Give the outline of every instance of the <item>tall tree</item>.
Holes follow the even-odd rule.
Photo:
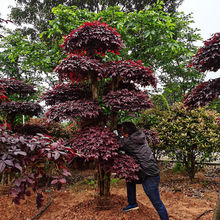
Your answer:
[[[39,42],[35,41],[31,41],[24,37],[20,31],[11,32],[11,30],[6,37],[5,35],[1,40],[0,47],[2,50],[0,53],[0,77],[15,78],[32,84],[36,87],[42,87],[42,83],[48,83],[48,78],[51,82],[52,77],[51,72],[55,65],[51,62],[51,58],[45,54],[45,50],[48,46],[46,44],[40,41]],[[59,59],[58,57],[62,57],[62,55],[58,56],[55,52],[55,56]]]
[[[151,69],[145,66],[139,61],[125,60],[106,62],[104,57],[110,52],[117,55],[122,46],[120,34],[114,29],[104,23],[96,22],[88,22],[73,30],[65,39],[62,45],[61,45],[65,53],[70,55],[61,61],[54,71],[59,74],[59,78],[64,81],[71,81],[68,84],[64,83],[55,87],[52,91],[48,91],[44,96],[45,102],[51,106],[46,114],[50,120],[72,119],[79,120],[79,132],[72,141],[72,145],[73,149],[81,154],[88,160],[94,160],[97,166],[98,190],[98,196],[110,196],[110,176],[112,171],[121,177],[129,180],[137,178],[135,171],[139,170],[132,157],[119,153],[119,149],[120,145],[113,131],[117,126],[117,122],[124,112],[135,112],[152,106],[148,95],[137,88],[137,85],[145,86],[150,85],[156,86],[156,79]]]
[[[220,69],[220,33],[215,33],[211,38],[205,41],[204,42],[204,46],[200,48],[198,52],[195,55],[191,64],[191,66],[193,66],[202,72],[209,71],[213,71],[215,72]],[[220,78],[215,78],[217,79],[210,80],[199,85],[189,94],[186,97],[184,101],[185,105],[186,105],[191,108],[195,108],[199,106],[204,106],[208,104],[213,100],[218,98],[220,95]],[[214,210],[213,220],[219,220],[220,218],[220,192],[218,198],[216,205],[215,212]],[[220,141],[218,140],[218,141],[220,145]]]

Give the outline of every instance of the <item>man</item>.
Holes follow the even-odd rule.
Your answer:
[[[125,137],[121,138],[122,148],[126,154],[133,156],[136,161],[140,166],[140,169],[137,175],[138,175],[139,179],[138,183],[141,183],[146,194],[148,196],[154,207],[157,211],[159,215],[161,220],[167,220],[169,219],[167,211],[165,207],[160,198],[159,192],[159,188],[160,176],[158,167],[154,157],[150,148],[146,140],[145,134],[141,131],[137,129],[135,125],[131,122],[125,122],[118,126],[120,129],[119,133],[121,132]],[[127,211],[134,210],[139,208],[136,199],[136,182],[127,182],[127,192],[128,206],[123,209],[123,211]]]

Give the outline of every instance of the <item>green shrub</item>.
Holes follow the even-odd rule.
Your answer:
[[[146,110],[140,113],[136,120],[135,124],[140,128],[143,130],[147,129],[149,130],[153,130],[157,135],[157,131],[153,128],[155,127],[160,123],[162,118],[166,117],[166,116],[168,113],[168,111],[162,111],[157,108],[151,108],[153,109]],[[157,160],[164,154],[166,154],[166,149],[163,145],[153,144],[149,143],[150,146],[153,152],[154,156]]]
[[[175,163],[175,165],[172,169],[173,172],[176,173],[180,174],[181,173],[185,170],[185,168],[183,164],[179,162]]]
[[[154,104],[156,109],[163,111],[169,111],[170,109],[169,105],[166,99],[163,95],[157,94],[156,94],[152,96],[151,99],[153,103]]]
[[[167,117],[162,117],[159,124],[155,124],[154,129],[159,133],[160,141],[159,148],[166,150],[173,159],[183,162],[186,172],[192,181],[200,166],[202,166],[197,163],[202,163],[214,159],[215,155],[217,155],[213,153],[220,151],[219,147],[220,145],[220,132],[219,126],[216,119],[220,116],[216,111],[210,110],[206,108],[199,108],[192,110],[188,110],[181,104],[179,103],[172,106],[170,113],[165,116]]]

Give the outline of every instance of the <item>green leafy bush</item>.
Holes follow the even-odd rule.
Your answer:
[[[155,128],[161,122],[162,118],[166,118],[166,115],[170,112],[166,111],[162,111],[157,108],[151,108],[153,109],[146,110],[141,112],[138,116],[135,122],[136,125],[143,130],[148,130],[153,132],[154,131],[156,135],[157,133],[157,132]],[[162,155],[165,154],[166,154],[166,148],[164,145],[156,144],[154,144],[154,142],[147,140],[151,148],[155,158],[157,159],[155,160],[159,160]],[[160,136],[159,138],[158,136],[158,143],[159,143]],[[155,138],[157,137],[152,137]],[[147,137],[147,134],[146,135]]]
[[[177,160],[183,163],[186,171],[191,180],[193,180],[195,175],[199,168],[203,162],[212,160],[216,156],[216,152],[220,152],[219,145],[220,147],[220,131],[218,123],[216,119],[220,116],[216,111],[209,110],[206,108],[199,108],[192,110],[188,110],[180,103],[173,105],[171,111],[166,117],[162,117],[159,124],[155,124],[154,129],[159,133],[160,141],[159,147],[166,150],[172,158]]]
[[[166,99],[163,95],[157,94],[156,94],[152,96],[151,99],[153,103],[158,110],[164,111],[168,111],[170,110],[169,105]]]

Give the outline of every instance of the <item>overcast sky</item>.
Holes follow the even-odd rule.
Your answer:
[[[220,6],[220,0],[184,0],[183,4],[182,5],[179,9],[179,11],[182,11],[186,13],[186,14],[193,13],[193,19],[195,22],[192,26],[200,29],[200,33],[203,39],[206,40],[211,37],[212,33],[220,32],[220,12],[219,14]],[[10,10],[8,7],[10,5],[15,5],[15,4],[14,0],[0,0],[0,13],[2,18],[7,19],[7,14],[8,14]],[[220,75],[220,71],[216,72],[218,73],[208,73],[207,78],[214,78]],[[203,45],[202,41],[197,43],[197,45],[201,46]]]

